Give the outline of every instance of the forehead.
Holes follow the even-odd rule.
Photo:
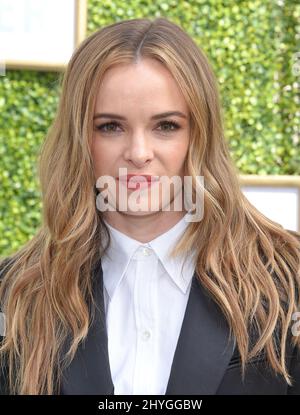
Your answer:
[[[153,59],[144,59],[137,63],[132,63],[116,65],[106,71],[103,77],[97,94],[96,105],[98,109],[108,105],[111,106],[120,104],[128,106],[135,104],[146,106],[156,106],[160,104],[169,106],[174,104],[182,110],[187,110],[186,102],[176,81],[170,71],[161,63]]]

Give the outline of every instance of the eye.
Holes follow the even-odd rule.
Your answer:
[[[116,122],[108,122],[110,123],[105,123],[101,125],[95,127],[96,130],[107,133],[114,132],[115,132],[115,130],[110,128],[107,130],[105,130],[105,127],[113,127],[118,126],[116,127],[120,126],[120,124]]]
[[[159,123],[159,126],[165,126],[170,127],[166,129],[164,128],[161,130],[165,132],[170,132],[178,130],[181,127],[176,122],[170,121],[163,121]],[[170,128],[171,127],[173,128]]]
[[[111,133],[116,132],[115,128],[117,127],[121,127],[122,126],[118,123],[113,121],[114,122],[105,123],[98,126],[95,126],[95,129],[104,133]],[[161,121],[158,125],[158,127],[163,127],[161,131],[164,132],[170,132],[178,130],[180,127],[180,125],[173,121]],[[163,128],[166,127],[168,128]]]

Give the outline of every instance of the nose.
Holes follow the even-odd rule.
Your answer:
[[[129,139],[128,143],[124,152],[124,157],[125,161],[130,162],[137,167],[141,167],[147,163],[148,163],[153,159],[154,155],[153,149],[149,139],[145,135],[140,133],[133,136]]]

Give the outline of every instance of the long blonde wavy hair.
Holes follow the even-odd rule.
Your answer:
[[[292,314],[299,309],[300,263],[299,234],[286,230],[260,213],[244,196],[226,144],[217,83],[210,65],[200,48],[179,26],[165,18],[148,19],[144,18],[122,21],[106,26],[85,39],[73,54],[62,79],[60,100],[56,116],[43,143],[38,163],[42,197],[43,212],[42,223],[33,239],[12,256],[3,278],[0,290],[1,307],[6,317],[6,334],[0,350],[1,361],[9,365],[8,378],[12,394],[52,394],[59,389],[60,375],[64,366],[70,363],[80,342],[87,336],[90,320],[94,317],[88,305],[93,303],[92,270],[108,245],[103,242],[109,234],[95,203],[96,194],[91,151],[94,106],[98,88],[106,70],[121,63],[134,63],[145,57],[156,59],[165,65],[175,78],[189,106],[191,128],[190,145],[185,163],[188,176],[203,175],[205,180],[204,217],[200,222],[192,222],[173,254],[187,253],[196,248],[197,254],[196,272],[200,282],[224,313],[241,355],[243,369],[250,358],[264,350],[271,367],[291,384],[291,380],[285,362],[286,347]],[[258,334],[255,344],[250,347],[249,327],[255,326]],[[69,334],[72,340],[67,354],[61,357],[62,347]],[[279,325],[280,329],[279,350],[276,329]],[[294,338],[295,345],[299,346],[299,336]]]

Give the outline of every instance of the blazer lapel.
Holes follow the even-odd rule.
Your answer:
[[[66,395],[106,395],[113,394],[114,386],[112,381],[109,363],[108,346],[108,342],[105,318],[103,291],[103,284],[101,260],[96,265],[93,271],[93,291],[96,303],[98,307],[95,313],[94,320],[91,325],[87,336],[84,342],[80,344],[70,365],[64,370],[62,378],[62,384],[60,393]]]
[[[207,294],[201,285],[195,272],[192,280],[192,284],[179,338],[176,348],[166,391],[166,395],[193,394],[215,394],[234,351],[235,341],[229,338],[229,328],[223,315],[218,307]],[[100,259],[93,272],[93,285],[95,300],[99,309],[95,313],[95,317],[84,342],[80,344],[71,363],[63,372],[60,394],[107,395],[115,393],[109,365],[108,343],[104,308],[103,287],[103,277]]]
[[[208,295],[200,283],[195,272],[192,280],[192,284],[184,318],[173,360],[169,379],[166,391],[166,395],[186,394],[206,394],[208,395],[215,394],[228,365],[234,350],[235,344],[235,340],[229,337],[229,328],[225,318],[216,304]]]

